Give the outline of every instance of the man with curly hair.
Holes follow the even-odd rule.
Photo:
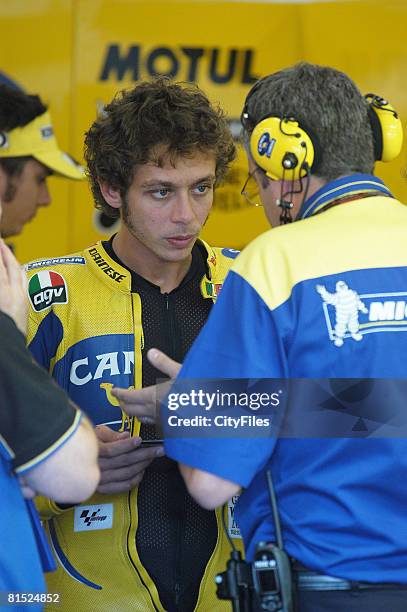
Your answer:
[[[61,593],[62,609],[95,610],[179,611],[183,612],[225,610],[229,605],[216,600],[214,579],[217,572],[223,570],[230,551],[221,524],[221,514],[201,509],[188,494],[175,463],[163,456],[163,447],[154,428],[122,418],[118,402],[111,394],[112,386],[139,388],[155,384],[161,374],[145,359],[149,347],[158,347],[178,361],[182,360],[206,320],[235,254],[231,250],[213,248],[198,238],[211,209],[214,190],[234,158],[236,150],[222,110],[213,107],[199,88],[162,79],[143,83],[118,95],[95,121],[85,137],[85,156],[96,206],[112,217],[121,219],[120,230],[111,239],[64,258],[29,263],[30,326],[29,341],[32,352],[95,423],[99,439],[101,479],[97,494],[84,505],[68,508],[43,499],[42,509],[60,568],[48,581],[49,590]]]
[[[268,220],[276,227],[255,239],[235,261],[212,315],[184,362],[175,389],[191,392],[190,380],[250,380],[249,395],[256,381],[263,381],[261,390],[270,391],[270,380],[290,379],[289,394],[260,411],[256,433],[245,428],[246,406],[232,414],[243,424],[235,438],[231,426],[222,439],[208,433],[193,439],[180,435],[166,436],[165,449],[169,457],[178,460],[189,491],[204,508],[213,509],[244,488],[236,508],[249,560],[257,559],[260,574],[268,555],[256,557],[257,545],[264,542],[282,544],[292,562],[295,609],[301,612],[405,612],[407,596],[407,488],[403,483],[407,472],[405,390],[406,320],[407,252],[405,246],[407,208],[374,173],[375,161],[391,161],[401,152],[403,129],[398,113],[384,98],[370,93],[365,96],[345,73],[331,67],[302,62],[261,78],[249,93],[241,116],[250,172],[244,191],[250,200],[259,194]],[[268,579],[260,579],[264,606],[254,599],[246,608],[257,612],[264,609],[294,610],[287,572],[277,572],[282,586],[272,580],[274,573],[267,570]],[[151,416],[136,405],[144,391],[114,391],[130,415]],[[278,533],[275,510],[270,504],[270,474],[274,485],[282,532]],[[162,411],[165,434],[169,432],[169,413]],[[263,425],[269,416],[271,425],[265,436]]]

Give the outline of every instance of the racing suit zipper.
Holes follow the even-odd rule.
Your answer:
[[[181,582],[181,538],[183,537],[182,526],[181,522],[178,518],[177,525],[177,540],[176,561],[175,582],[174,586],[175,596],[175,602],[177,609],[180,603],[181,589],[180,580]]]
[[[177,607],[179,606],[180,596],[180,586],[178,582],[177,581],[174,587],[175,593],[175,603]]]
[[[168,342],[169,353],[172,358],[176,360],[178,359],[177,341],[175,332],[174,317],[174,313],[171,307],[171,301],[169,293],[165,293],[165,302],[167,314],[167,320],[168,330],[167,334]]]
[[[180,604],[181,592],[181,550],[183,537],[184,537],[182,520],[178,518],[177,523],[176,550],[175,581],[174,587],[175,599],[175,603],[177,610]],[[175,359],[179,359],[180,350],[178,350],[176,332],[174,322],[174,313],[171,307],[171,300],[170,296],[167,292],[165,295],[165,301],[167,314],[168,332],[168,346],[171,347],[171,351],[170,355]]]

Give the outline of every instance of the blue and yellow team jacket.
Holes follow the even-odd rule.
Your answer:
[[[142,379],[141,360],[143,337],[141,313],[142,305],[138,294],[131,291],[131,274],[108,256],[101,242],[81,252],[65,257],[33,262],[26,266],[28,271],[30,308],[28,344],[37,361],[50,371],[55,379],[96,424],[105,424],[117,429],[122,425],[122,414],[117,401],[110,393],[113,386],[140,388]],[[96,494],[85,504],[63,511],[50,500],[41,499],[39,504],[43,517],[48,518],[47,530],[59,564],[57,573],[48,575],[48,591],[61,593],[61,603],[54,609],[116,611],[138,610],[142,612],[162,609],[154,583],[140,562],[135,545],[137,526],[137,488],[128,493],[113,495]],[[214,579],[217,573],[224,570],[230,551],[221,523],[221,514],[217,513],[218,541],[202,580],[196,612],[226,611],[229,605],[216,599]],[[215,300],[235,255],[232,250],[214,248],[206,245],[209,276],[202,279],[201,288],[204,298]],[[229,506],[230,531],[238,538],[238,530],[233,524],[233,506]],[[138,428],[133,426],[133,434],[137,434]]]
[[[179,379],[361,378],[406,378],[407,332],[407,207],[394,199],[380,180],[370,175],[357,175],[333,181],[314,194],[305,204],[298,222],[270,230],[251,243],[235,261],[218,301],[185,361]],[[317,439],[305,434],[307,413],[299,411],[297,439],[255,436],[243,427],[239,436],[226,435],[222,439],[206,430],[206,439],[169,438],[165,444],[167,455],[178,461],[212,473],[246,487],[237,504],[236,512],[249,560],[253,556],[256,543],[275,539],[265,469],[272,471],[287,552],[312,570],[352,580],[407,583],[407,533],[406,524],[407,488],[404,484],[407,471],[407,445],[397,409],[391,422],[382,421],[383,408],[391,416],[397,407],[405,414],[405,397],[398,397],[398,406],[393,404],[393,397],[381,397],[381,403],[361,421],[346,403],[344,409],[349,426],[343,434]],[[342,196],[345,200],[327,209],[323,208]],[[364,197],[349,201],[357,193]],[[320,404],[307,407],[319,411]]]

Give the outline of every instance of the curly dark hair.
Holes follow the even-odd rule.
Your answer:
[[[142,82],[132,89],[119,92],[110,104],[108,104],[86,134],[85,141],[85,157],[87,164],[87,170],[96,207],[112,218],[119,218],[119,211],[106,203],[99,186],[99,181],[105,182],[112,188],[118,191],[124,200],[132,182],[137,165],[145,164],[151,161],[160,165],[161,160],[152,157],[158,145],[165,145],[172,161],[178,156],[188,156],[196,151],[213,152],[216,160],[216,184],[224,177],[229,165],[236,155],[236,150],[223,110],[211,104],[205,94],[195,85],[183,83],[175,83],[162,77],[151,81]]]

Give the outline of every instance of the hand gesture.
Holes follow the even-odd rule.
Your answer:
[[[101,476],[97,490],[99,493],[110,494],[125,492],[139,485],[149,464],[156,458],[164,455],[164,450],[162,446],[155,446],[147,448],[140,448],[141,437],[130,437],[129,432],[117,432],[104,425],[98,425],[95,430],[99,443],[99,464]]]
[[[136,416],[140,422],[148,424],[155,424],[159,419],[159,408],[160,399],[164,397],[171,385],[170,381],[161,384],[134,390],[115,388],[110,392],[119,400],[122,410],[131,416]],[[182,365],[170,358],[164,353],[156,349],[150,349],[147,355],[150,362],[154,367],[161,371],[171,379],[175,379]]]

